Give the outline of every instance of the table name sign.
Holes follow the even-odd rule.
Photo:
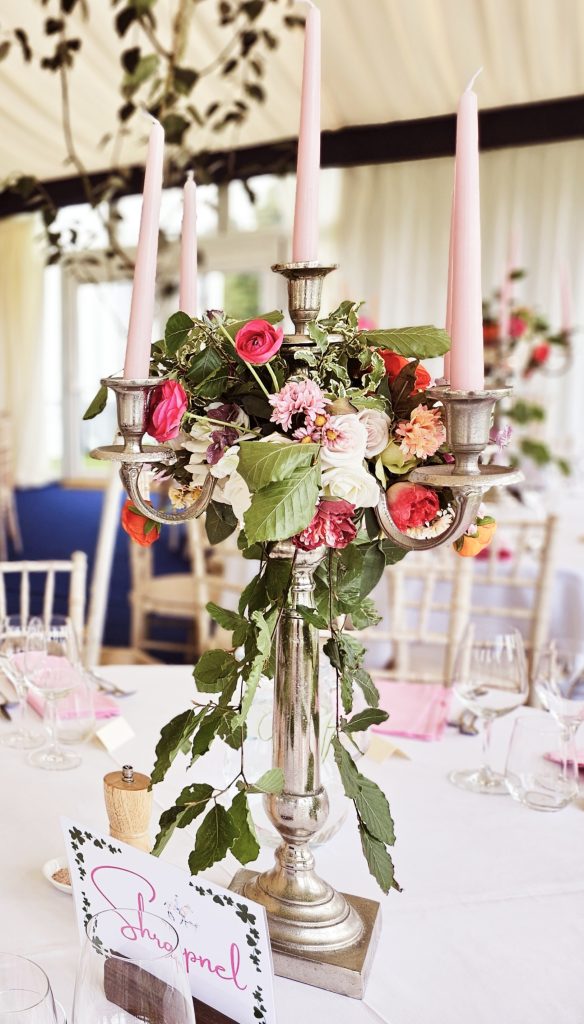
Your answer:
[[[130,908],[151,913],[171,921],[179,936],[180,947],[195,1003],[198,1020],[234,1021],[238,1024],[275,1024],[272,957],[264,908],[200,877],[191,877],[179,868],[104,835],[92,831],[67,819],[62,819],[80,935],[84,935],[89,918],[105,909]],[[223,1016],[202,1015],[200,1003],[213,1008]],[[120,912],[120,927],[127,936],[128,925]],[[149,933],[153,943],[157,942],[156,936]]]

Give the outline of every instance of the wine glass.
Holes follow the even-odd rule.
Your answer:
[[[49,980],[42,968],[32,961],[21,956],[0,952],[0,1024],[59,1024],[60,1017],[57,1008],[61,1011],[64,1022],[64,1015],[61,1008],[55,1003]]]
[[[151,1024],[195,1024],[195,1013],[188,979],[179,947],[179,936],[170,922],[153,914],[135,909],[107,909],[90,918],[86,928],[86,937],[77,972],[74,994],[72,1024],[130,1024],[147,1021]]]
[[[524,703],[528,695],[528,674],[522,635],[515,629],[503,629],[494,621],[470,622],[457,649],[453,672],[453,689],[458,697],[483,723],[483,753],[481,766],[477,769],[454,771],[449,774],[450,781],[459,787],[477,793],[508,794],[504,776],[493,771],[490,765],[490,740],[492,723],[496,718],[509,713]]]
[[[82,762],[80,756],[72,751],[66,751],[59,745],[57,729],[57,703],[78,687],[80,669],[77,643],[71,621],[64,616],[54,616],[42,623],[39,619],[38,628],[28,630],[26,650],[22,660],[24,677],[33,694],[44,701],[46,727],[49,734],[49,746],[29,754],[29,764],[46,770],[64,770],[76,767]]]
[[[38,620],[30,620],[16,616],[8,616],[0,623],[0,670],[14,689],[17,699],[12,717],[16,719],[16,727],[9,732],[0,736],[0,745],[7,746],[15,749],[28,750],[41,746],[45,741],[43,734],[39,731],[29,727],[26,723],[26,685],[19,660],[26,648],[29,625],[34,629]]]
[[[566,776],[569,752],[575,745],[575,737],[580,725],[584,719],[584,645],[566,639],[554,639],[534,653],[534,675],[535,689],[543,707],[554,717],[560,728],[560,748]]]
[[[577,771],[574,757],[570,758],[557,750],[561,727],[547,715],[531,711],[529,715],[518,717],[514,724],[506,762],[506,778],[509,791],[512,797],[529,808],[541,811],[555,811],[566,807],[578,793]]]

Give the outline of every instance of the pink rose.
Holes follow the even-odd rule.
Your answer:
[[[236,350],[241,359],[253,365],[260,365],[269,362],[277,353],[281,347],[283,336],[283,327],[276,328],[265,320],[257,319],[247,322],[237,333],[235,339]]]
[[[183,387],[177,380],[167,380],[161,385],[155,388],[151,396],[148,412],[147,427],[147,433],[161,443],[176,437],[179,432],[181,421],[188,405],[188,399]]]
[[[515,340],[520,339],[527,329],[527,321],[520,315],[514,314],[510,316],[509,325],[509,333],[511,338]]]
[[[424,486],[405,482],[392,485],[386,492],[387,505],[391,516],[396,526],[401,532],[405,532],[408,528],[421,526],[434,520],[440,508],[438,496],[435,491]]]
[[[329,547],[339,549],[344,548],[356,538],[357,530],[352,518],[356,507],[346,500],[321,499],[311,522],[302,532],[291,539],[296,547],[307,551],[314,550],[324,544]]]

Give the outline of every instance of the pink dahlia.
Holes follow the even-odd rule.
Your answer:
[[[313,382],[307,379],[296,381],[291,381],[286,384],[279,393],[270,396],[269,400],[274,410],[271,417],[271,421],[277,423],[286,431],[290,428],[293,417],[298,414],[303,414],[309,422],[315,422],[317,417],[325,413],[326,398],[320,388]]]
[[[396,429],[396,436],[401,439],[400,448],[404,455],[423,459],[432,456],[446,440],[446,432],[442,421],[440,409],[429,409],[424,405],[420,405],[412,410],[409,421],[400,421]]]
[[[315,514],[310,524],[303,531],[291,539],[296,547],[306,551],[314,550],[323,545],[333,548],[340,549],[347,547],[355,538],[357,530],[352,518],[356,506],[345,500],[334,500],[322,498],[317,506]]]

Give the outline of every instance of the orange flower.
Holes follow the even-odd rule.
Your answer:
[[[475,557],[483,550],[488,547],[491,542],[497,527],[496,521],[490,516],[486,516],[476,520],[475,524],[468,529],[475,531],[471,533],[466,533],[453,544],[453,548],[458,555],[462,557]]]
[[[134,542],[142,546],[150,546],[157,540],[160,534],[160,525],[153,520],[146,517],[136,509],[131,500],[129,498],[125,503],[122,511],[121,520],[121,526]]]
[[[378,354],[382,357],[389,380],[393,382],[403,368],[409,361],[409,360],[389,350],[378,349]],[[431,377],[427,370],[420,364],[416,367],[415,376],[415,385],[411,393],[414,394],[426,389],[431,383]]]

